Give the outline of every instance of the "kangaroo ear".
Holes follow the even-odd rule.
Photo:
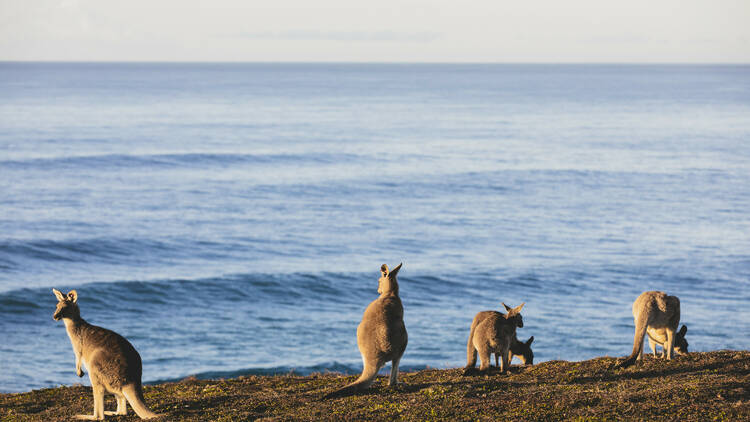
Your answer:
[[[381,272],[384,277],[387,277],[389,273],[388,266],[385,264],[384,263],[381,267]]]
[[[68,300],[72,302],[72,303],[76,303],[77,301],[77,292],[74,290],[70,290],[72,291],[68,292]]]
[[[400,263],[398,266],[391,270],[389,274],[388,274],[390,278],[392,278],[396,277],[398,273],[401,268],[403,263]]]
[[[532,336],[527,340],[526,345],[529,346],[530,346],[534,340],[534,336]]]
[[[687,331],[687,328],[684,324],[679,331],[678,334],[679,335],[684,337]]]
[[[509,312],[513,309],[511,308],[503,302],[502,305],[505,308],[506,312]]]
[[[53,288],[52,290],[57,299],[62,302],[63,301],[65,300],[65,296],[63,296],[62,292],[59,291]]]
[[[513,308],[508,307],[508,306],[503,303],[503,304],[508,312],[506,316],[506,320],[514,316],[519,314],[525,303],[523,303],[517,307]]]

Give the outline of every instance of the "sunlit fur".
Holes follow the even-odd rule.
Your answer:
[[[340,397],[366,390],[372,383],[380,369],[388,362],[392,362],[389,385],[397,384],[399,362],[407,346],[408,338],[403,319],[403,307],[398,294],[399,290],[397,276],[402,264],[390,271],[384,263],[381,268],[381,276],[378,283],[378,292],[380,296],[367,307],[357,330],[357,342],[363,361],[363,372],[357,380],[339,390],[326,396],[326,398]]]
[[[666,329],[658,329],[648,328],[647,333],[649,345],[652,352],[655,357],[665,357],[664,346],[667,340],[667,336]],[[675,352],[679,354],[687,354],[689,345],[685,337],[687,330],[686,326],[682,325],[681,329],[675,334],[673,347]],[[659,356],[656,351],[656,346],[662,347],[662,351]],[[639,360],[642,359],[644,351],[642,347],[641,352],[639,356]]]
[[[495,311],[481,311],[473,319],[467,343],[467,363],[463,372],[467,373],[475,367],[478,353],[480,360],[480,370],[484,371],[488,370],[491,364],[491,354],[500,354],[500,371],[504,372],[510,367],[511,346],[516,335],[516,328],[523,328],[523,319],[520,313],[524,303],[515,308],[511,308],[503,303],[507,314]]]
[[[626,367],[631,365],[642,358],[643,354],[644,336],[648,334],[651,347],[655,355],[655,344],[661,345],[664,350],[664,355],[667,360],[671,360],[674,351],[681,353],[687,353],[688,344],[684,337],[687,330],[685,326],[677,333],[680,319],[680,300],[675,296],[669,296],[662,292],[656,291],[648,291],[641,294],[633,303],[632,310],[635,326],[633,349],[629,357],[617,364],[618,367]]]
[[[76,360],[76,372],[79,377],[84,376],[82,364],[88,369],[94,397],[94,408],[93,415],[76,415],[77,419],[102,420],[107,415],[126,415],[128,402],[139,417],[145,419],[161,416],[152,412],[144,403],[141,380],[142,370],[141,357],[135,349],[125,338],[110,330],[89,324],[81,318],[77,300],[78,296],[75,289],[64,296],[60,291],[52,289],[58,301],[53,318],[64,322],[73,348]],[[117,402],[117,410],[113,412],[104,412],[104,396],[105,390],[115,395]]]

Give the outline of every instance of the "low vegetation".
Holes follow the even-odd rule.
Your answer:
[[[357,378],[332,374],[316,374],[308,376],[247,376],[234,379],[210,380],[185,379],[179,382],[145,386],[146,403],[155,411],[166,415],[162,420],[189,421],[281,420],[542,420],[689,420],[700,421],[723,420],[750,420],[750,351],[717,351],[680,356],[672,361],[650,358],[628,369],[613,369],[617,359],[606,357],[580,362],[550,361],[527,367],[513,366],[509,374],[499,374],[494,366],[488,374],[475,373],[464,377],[461,369],[427,370],[402,374],[399,387],[387,387],[387,377],[380,377],[366,393],[324,401],[322,397]],[[53,421],[70,419],[73,415],[92,412],[92,395],[89,387],[75,386],[36,390],[26,393],[0,394],[0,421]],[[107,416],[108,421],[135,421],[139,418],[129,409],[128,417]],[[106,410],[113,410],[116,404],[112,396],[107,395]]]

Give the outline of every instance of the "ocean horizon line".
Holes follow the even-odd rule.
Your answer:
[[[329,65],[333,64],[348,65],[448,65],[452,66],[467,65],[504,65],[513,66],[517,65],[524,66],[530,65],[551,66],[739,66],[750,66],[750,62],[696,62],[689,61],[681,62],[615,61],[520,61],[458,61],[454,62],[446,61],[364,61],[316,60],[312,61],[298,60],[284,60],[266,61],[240,60],[236,61],[228,60],[105,60],[24,60],[0,59],[0,63],[5,64],[11,63],[24,64],[218,64],[222,65],[241,64],[275,65],[280,64]]]

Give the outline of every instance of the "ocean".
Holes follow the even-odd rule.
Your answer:
[[[77,290],[83,319],[125,335],[142,355],[144,382],[204,377],[362,370],[355,332],[365,307],[376,298],[380,264],[403,265],[399,279],[409,339],[401,369],[463,367],[470,323],[476,312],[525,302],[520,340],[534,335],[535,361],[629,355],[633,338],[632,303],[643,290],[661,290],[679,297],[691,352],[750,347],[750,65],[313,64],[17,63],[0,64],[0,392],[13,392],[90,381],[76,377],[73,352],[63,324],[52,320],[56,302],[51,289]]]

